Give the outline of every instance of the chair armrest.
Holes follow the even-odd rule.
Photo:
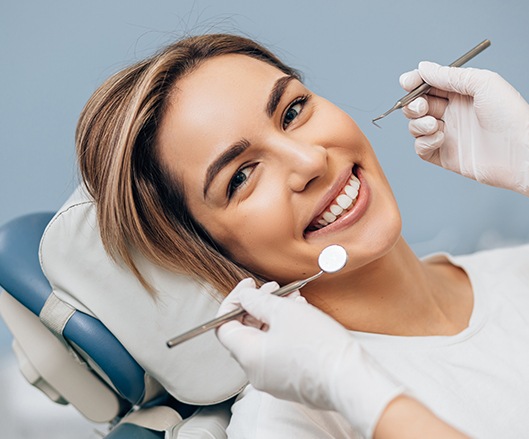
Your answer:
[[[42,272],[38,254],[39,244],[44,230],[53,216],[53,213],[37,213],[19,217],[6,223],[0,227],[0,285],[21,303],[38,316],[51,291],[51,286]]]

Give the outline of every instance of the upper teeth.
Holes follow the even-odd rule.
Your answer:
[[[320,228],[325,226],[333,222],[345,211],[346,211],[352,207],[357,198],[360,186],[360,182],[356,176],[352,175],[348,183],[344,188],[343,192],[339,195],[336,198],[330,206],[319,218],[315,227]]]

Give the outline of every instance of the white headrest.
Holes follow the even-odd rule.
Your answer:
[[[42,267],[56,295],[76,308],[99,319],[115,336],[150,376],[156,379],[174,396],[181,401],[193,404],[206,405],[225,400],[239,392],[246,383],[246,378],[242,370],[220,343],[212,331],[170,349],[165,346],[167,340],[209,320],[215,316],[221,298],[217,292],[185,276],[175,274],[156,266],[145,259],[138,258],[138,267],[159,293],[154,300],[128,269],[115,263],[106,253],[101,242],[94,203],[83,188],[79,187],[51,221],[43,236],[40,253]]]

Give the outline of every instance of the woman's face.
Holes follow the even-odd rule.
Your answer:
[[[368,140],[348,115],[326,100],[312,93],[300,82],[264,62],[242,55],[224,55],[207,60],[177,83],[159,131],[159,142],[162,162],[183,182],[190,213],[232,257],[255,274],[283,283],[318,272],[317,259],[322,248],[332,244],[340,244],[348,251],[349,259],[346,270],[355,270],[383,256],[394,246],[400,235],[401,220],[393,195]]]

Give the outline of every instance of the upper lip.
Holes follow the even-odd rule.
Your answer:
[[[320,216],[325,212],[330,205],[342,191],[345,186],[348,182],[353,170],[353,165],[340,173],[335,181],[330,188],[324,195],[317,204],[314,209],[309,221],[306,225],[305,230]]]

